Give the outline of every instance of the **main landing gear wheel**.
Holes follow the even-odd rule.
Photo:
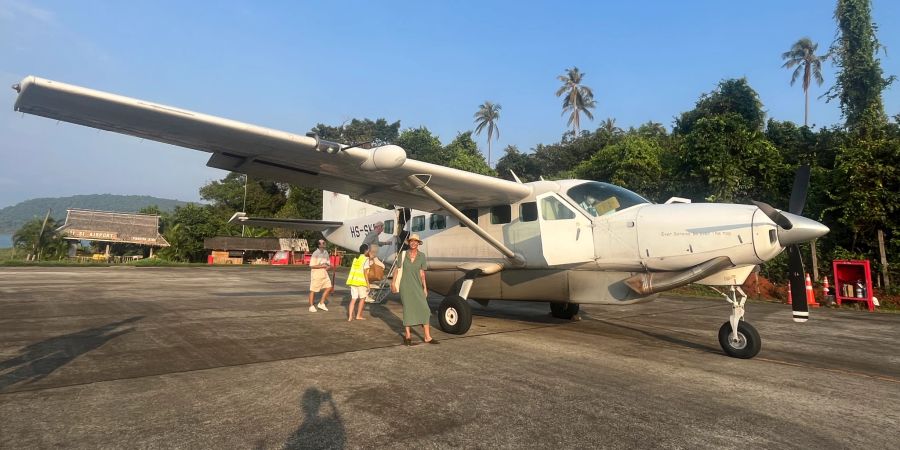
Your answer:
[[[465,333],[469,330],[472,320],[472,315],[471,308],[467,301],[460,296],[452,295],[445,298],[441,303],[438,310],[439,325],[442,331],[452,334],[460,335]]]
[[[550,305],[551,311],[551,315],[556,318],[568,320],[572,319],[579,311],[579,304],[571,303],[565,303],[551,302]]]
[[[732,357],[744,359],[752,358],[758,354],[761,348],[761,340],[759,334],[755,328],[748,323],[741,321],[738,323],[737,334],[732,333],[732,326],[730,321],[726,321],[720,328],[718,334],[719,342],[725,353]]]

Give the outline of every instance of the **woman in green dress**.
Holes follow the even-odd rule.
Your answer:
[[[403,323],[405,327],[404,345],[411,346],[411,326],[422,325],[424,329],[424,343],[435,344],[439,342],[431,337],[429,321],[430,317],[430,310],[426,299],[428,294],[425,275],[425,270],[427,266],[427,259],[425,253],[418,250],[422,242],[418,234],[413,234],[406,240],[410,250],[401,253],[402,261],[392,285],[394,293],[399,291],[403,308]]]

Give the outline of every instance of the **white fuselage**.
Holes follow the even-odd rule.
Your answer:
[[[620,303],[642,299],[620,282],[635,273],[647,271],[683,271],[718,256],[728,256],[733,267],[699,281],[706,284],[723,285],[741,284],[756,265],[772,258],[782,251],[773,222],[754,206],[734,204],[684,203],[662,204],[639,203],[595,217],[565,192],[584,181],[569,180],[557,182],[544,181],[531,183],[534,194],[513,204],[463,211],[490,235],[524,258],[525,266],[507,267],[500,273],[476,279],[470,298],[569,301],[581,303]],[[429,288],[446,294],[463,273],[456,267],[465,262],[507,262],[502,254],[446,213],[411,210],[405,229],[422,237],[429,264]],[[378,240],[386,241],[399,234],[400,212],[377,208],[371,215],[343,219],[343,226],[325,232],[328,241],[355,252],[378,220],[387,225]],[[397,247],[389,246],[379,252],[382,259],[391,260]]]

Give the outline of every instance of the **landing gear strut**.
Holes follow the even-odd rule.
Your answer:
[[[732,357],[744,359],[752,358],[758,354],[761,348],[761,340],[759,334],[755,328],[743,320],[745,310],[744,306],[747,296],[739,286],[731,286],[731,292],[726,294],[711,287],[725,297],[727,302],[732,305],[732,313],[728,321],[721,326],[718,333],[719,342],[725,353]],[[740,293],[740,299],[737,298]]]

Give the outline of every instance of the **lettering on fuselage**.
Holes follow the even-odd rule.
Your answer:
[[[362,226],[356,225],[348,227],[352,238],[356,238],[367,235],[370,231],[374,230],[374,224],[366,224]]]
[[[681,231],[675,232],[666,232],[664,231],[659,233],[661,237],[673,237],[696,236],[700,237],[719,236],[731,236],[733,232],[729,231],[718,231],[696,232]]]

